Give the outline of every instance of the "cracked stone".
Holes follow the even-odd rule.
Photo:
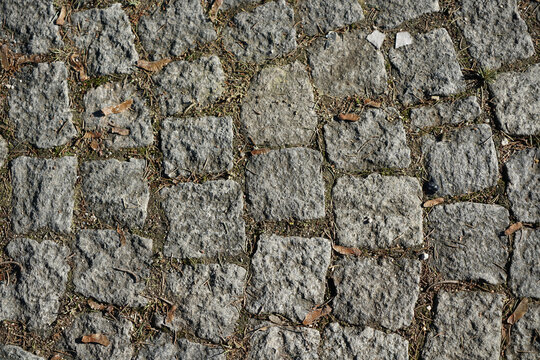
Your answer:
[[[0,344],[0,358],[4,360],[45,360],[45,358],[37,356],[29,352],[24,351],[23,349],[17,346],[9,345],[4,345]]]
[[[320,0],[304,0],[299,3],[298,14],[302,20],[303,28],[306,34],[311,36],[316,35],[320,31],[324,33],[364,20],[364,16],[362,8],[357,0],[336,0],[332,1]]]
[[[435,126],[439,126],[447,124],[457,125],[463,123],[470,123],[480,116],[482,111],[475,96],[471,96],[466,98],[449,103],[440,103],[434,106],[423,107],[412,109],[410,115],[411,121],[411,125],[417,128],[422,128]]]
[[[514,294],[519,297],[529,297],[540,298],[540,266],[538,260],[540,257],[540,229],[524,229],[516,233],[514,240],[514,249],[510,271],[510,286]]]
[[[3,167],[3,166],[8,155],[8,145],[7,143],[1,135],[0,137],[0,168]]]
[[[540,304],[529,304],[527,312],[524,315],[516,324],[512,326],[511,333],[511,338],[505,352],[508,360],[537,360],[540,353],[540,343],[538,340],[538,329],[540,329]]]
[[[205,360],[209,359],[216,360],[226,360],[225,351],[221,348],[208,346],[192,342],[186,339],[175,339],[174,343],[171,336],[163,333],[150,344],[143,347],[136,358],[136,360],[152,360],[156,359],[163,360],[188,359],[193,360]]]
[[[248,355],[248,360],[271,359],[286,359],[309,360],[316,360],[319,358],[317,352],[320,341],[320,335],[318,331],[314,329],[304,328],[296,328],[290,329],[274,326],[269,326],[254,332],[250,339],[250,351]]]
[[[511,205],[511,209],[518,220],[525,222],[536,223],[540,222],[540,148],[533,148],[520,151],[513,155],[505,164],[507,176],[509,181],[507,185],[507,192]]]
[[[407,21],[415,19],[422,15],[440,11],[438,0],[367,0],[366,5],[377,10],[378,11],[375,18],[375,23],[376,25],[387,29],[394,28]]]

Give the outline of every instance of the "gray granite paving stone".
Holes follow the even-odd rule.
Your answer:
[[[262,235],[257,244],[257,251],[254,255],[251,262],[252,270],[251,277],[247,289],[248,298],[246,309],[252,313],[257,314],[273,313],[280,314],[294,321],[301,322],[313,307],[324,302],[326,276],[331,258],[331,242],[322,238],[282,237],[273,235]]]
[[[155,94],[158,98],[162,114],[170,116],[185,110],[192,104],[196,104],[205,106],[218,100],[224,90],[225,75],[220,60],[216,55],[209,57],[203,57],[192,62],[184,61],[178,61],[170,63],[161,71],[152,77],[155,83]]]
[[[342,246],[374,249],[391,248],[397,246],[409,247],[421,245],[423,241],[422,226],[422,210],[421,206],[422,192],[420,184],[416,178],[404,177],[382,176],[378,174],[373,174],[364,179],[346,176],[338,179],[332,193],[337,233],[337,243]]]
[[[540,355],[540,343],[538,337],[538,329],[540,329],[540,304],[536,303],[537,304],[529,304],[528,309],[524,316],[511,328],[511,336],[510,341],[505,353],[508,360],[537,360]]]
[[[231,170],[233,166],[233,124],[231,116],[225,117],[209,117],[178,119],[168,118],[162,122],[161,131],[161,148],[164,155],[163,160],[164,171],[167,176],[172,178],[179,175],[186,177],[192,174],[217,174]]]
[[[85,111],[83,115],[84,126],[85,130],[101,132],[107,146],[113,149],[143,147],[153,144],[153,132],[150,114],[144,100],[136,90],[135,86],[129,84],[125,85],[118,83],[109,83],[90,90],[84,95],[84,103]],[[128,100],[132,100],[133,102],[129,109],[120,113],[104,116],[101,110],[106,107],[118,105]],[[121,135],[113,132],[113,127],[117,127],[128,130],[129,135]]]
[[[503,295],[480,292],[465,292],[449,293],[442,290],[438,296],[437,308],[434,322],[427,338],[421,358],[428,360],[433,359],[441,360],[460,359],[474,359],[499,360],[500,356],[501,324],[502,319]]]
[[[208,346],[192,342],[186,339],[175,339],[173,340],[171,336],[162,333],[157,339],[150,341],[150,344],[145,346],[140,350],[138,355],[135,360],[174,360],[178,359],[201,360],[205,360],[209,359],[216,360],[225,360],[226,358],[224,351],[222,348]]]
[[[28,142],[39,148],[50,148],[68,143],[77,133],[72,121],[72,114],[70,109],[67,82],[68,72],[64,63],[59,62],[41,63],[34,67],[27,67],[20,71],[13,80],[8,100],[9,110],[8,114],[10,121],[15,125],[15,135],[19,140]]]
[[[25,351],[21,348],[17,346],[9,345],[0,345],[0,359],[7,360],[45,360],[45,358],[37,356],[29,352]]]
[[[280,146],[301,145],[308,144],[314,135],[318,122],[315,106],[314,96],[310,80],[307,72],[301,63],[296,62],[285,66],[266,67],[254,77],[242,106],[241,117],[242,128],[248,138],[258,145]]]
[[[336,287],[337,293],[333,301],[333,314],[340,320],[355,325],[363,325],[376,324],[392,330],[396,330],[410,325],[413,319],[415,306],[419,293],[419,286],[421,265],[419,261],[406,259],[395,261],[388,259],[353,258],[347,257],[337,261],[332,277]]]
[[[314,41],[308,49],[309,59],[314,85],[321,91],[327,95],[337,97],[341,97],[357,95],[364,97],[377,96],[387,91],[387,78],[384,58],[381,52],[377,50],[366,39],[366,34],[360,31],[355,31],[342,34],[332,32]]]
[[[534,55],[534,46],[531,37],[527,31],[527,25],[520,16],[516,0],[492,0],[488,1],[466,0],[461,0],[461,6],[456,15],[458,25],[461,29],[465,38],[470,45],[468,49],[472,57],[478,61],[481,67],[488,69],[497,69],[502,65],[524,59]]]
[[[119,161],[115,159],[90,161],[81,164],[80,171],[82,179],[82,191],[87,211],[91,212],[101,221],[113,226],[118,224],[122,226],[133,227],[142,227],[146,219],[149,196],[149,189],[144,176],[146,164],[144,160],[132,158],[128,161]]]
[[[384,28],[394,28],[406,21],[412,20],[421,16],[421,15],[440,11],[438,0],[367,0],[366,5],[379,11],[378,12],[375,18],[375,24]]]
[[[453,43],[446,29],[440,28],[424,34],[419,34],[414,37],[413,44],[395,49],[389,49],[389,59],[396,71],[396,85],[399,100],[406,105],[420,102],[424,98],[432,96],[449,96],[465,90],[465,84]]]
[[[0,137],[0,168],[2,168],[8,155],[8,145],[6,140],[1,136]]]
[[[457,125],[463,123],[470,123],[480,116],[482,111],[475,96],[471,96],[466,98],[449,103],[445,102],[432,106],[423,107],[412,109],[410,113],[411,125],[417,128],[422,128],[434,126],[439,126],[447,124]]]
[[[425,160],[426,168],[430,181],[438,187],[437,195],[450,196],[479,191],[496,185],[499,172],[498,168],[497,153],[493,142],[491,126],[485,124],[481,124],[462,128],[448,133],[439,142],[433,135],[427,135],[422,138],[422,152]]]
[[[229,10],[236,7],[243,5],[249,5],[259,3],[262,1],[260,0],[224,0],[220,9],[221,10],[226,11],[224,10]]]
[[[250,351],[248,355],[249,360],[295,359],[300,360],[315,360],[319,358],[317,351],[320,341],[320,335],[317,330],[306,328],[295,328],[291,329],[274,326],[269,326],[254,332],[250,339]]]
[[[511,210],[518,220],[526,222],[535,223],[540,222],[540,148],[533,148],[520,151],[513,155],[505,164],[507,176],[509,181],[507,184],[507,194],[511,204]]]
[[[393,116],[397,113],[391,109],[385,110],[371,109],[362,113],[359,121],[354,122],[340,121],[333,121],[324,126],[324,136],[328,158],[337,168],[348,171],[363,171],[380,168],[405,168],[409,166],[411,161],[410,152],[402,122]]]
[[[325,216],[324,192],[324,181],[322,175],[322,156],[318,151],[302,148],[292,148],[273,151],[268,153],[251,157],[248,161],[246,167],[246,197],[248,212],[256,221],[269,220],[281,220],[291,218],[303,220],[321,218]]]
[[[58,232],[70,232],[74,206],[74,190],[77,174],[77,157],[65,157],[53,159],[44,159],[21,156],[11,161],[12,187],[12,212],[11,216],[13,231],[18,234],[39,230],[46,228]]]
[[[540,135],[540,98],[538,94],[540,91],[540,64],[535,64],[530,67],[524,73],[509,72],[498,75],[495,81],[489,86],[494,98],[496,119],[500,128],[508,134],[517,135]]]
[[[433,231],[430,236],[434,249],[434,255],[432,259],[432,263],[445,279],[465,281],[483,281],[496,285],[506,282],[506,273],[505,268],[508,257],[508,238],[503,234],[510,223],[508,210],[501,206],[476,203],[456,203],[453,204],[435,207],[429,215],[430,226]]]
[[[514,251],[512,257],[512,261],[509,275],[510,279],[509,283],[512,290],[515,295],[521,297],[529,297],[540,298],[540,266],[538,260],[540,257],[540,229],[524,229],[514,234]]]
[[[178,258],[188,258],[213,257],[223,255],[238,255],[244,248],[246,239],[245,234],[245,225],[242,218],[243,210],[243,193],[239,184],[230,180],[220,180],[218,181],[209,181],[202,184],[182,183],[174,187],[163,189],[160,194],[164,196],[163,207],[169,223],[169,229],[163,250],[164,255]]]
[[[169,2],[163,11],[158,7],[155,12],[142,17],[137,26],[138,35],[142,45],[152,59],[156,59],[179,56],[187,50],[195,47],[199,44],[203,44],[215,40],[217,36],[212,24],[205,14],[199,0],[175,0]]]
[[[336,0],[332,1],[320,0],[302,0],[298,5],[298,14],[302,20],[303,28],[306,34],[312,36],[320,32],[325,33],[360,21],[364,19],[363,11],[358,0]]]

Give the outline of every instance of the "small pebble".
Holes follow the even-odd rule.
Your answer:
[[[422,260],[427,260],[429,258],[429,254],[425,253],[421,253],[423,254],[420,254],[419,259]]]
[[[395,44],[395,48],[397,49],[404,46],[409,45],[413,43],[413,41],[412,37],[409,32],[398,32],[396,35]]]
[[[432,180],[425,184],[425,190],[427,194],[433,194],[435,193],[439,190],[439,186]]]
[[[373,45],[378,49],[380,49],[385,39],[386,35],[383,33],[377,30],[376,30],[366,37],[367,41],[371,43]]]

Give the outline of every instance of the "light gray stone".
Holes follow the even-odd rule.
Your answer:
[[[144,346],[140,351],[136,359],[137,360],[175,360],[179,359],[200,360],[205,360],[209,359],[216,360],[225,360],[226,358],[223,348],[211,347],[207,346],[190,341],[186,339],[175,339],[174,343],[171,335],[162,334],[149,345]]]
[[[510,271],[510,287],[515,295],[521,297],[529,297],[540,298],[540,265],[538,261],[540,258],[540,229],[523,229],[515,234],[514,241],[514,249]]]
[[[314,85],[328,96],[341,97],[357,95],[363,97],[376,96],[386,92],[387,86],[387,78],[384,58],[381,52],[375,49],[366,39],[366,34],[360,31],[355,31],[342,34],[331,32],[326,37],[315,40],[308,50],[309,58],[309,64],[311,68]]]
[[[265,68],[254,77],[249,90],[242,106],[241,119],[243,130],[248,138],[258,145],[280,146],[303,145],[308,144],[314,135],[318,122],[315,106],[314,96],[310,80],[307,72],[302,64],[295,62],[294,64]]]
[[[375,9],[378,10],[375,20],[375,24],[384,28],[394,28],[407,21],[420,17],[421,15],[439,11],[439,5],[438,0],[367,0],[366,5]]]
[[[380,331],[367,327],[362,330],[351,327],[343,327],[336,323],[331,323],[325,330],[323,334],[322,358],[329,360],[367,360],[378,359],[401,360],[408,360],[408,341],[396,334],[386,334]]]
[[[396,71],[396,87],[399,93],[398,97],[400,101],[407,105],[420,102],[424,98],[432,96],[449,96],[457,93],[465,89],[465,84],[453,43],[446,29],[440,28],[424,34],[419,34],[414,37],[413,44],[397,49],[390,49],[389,58]]]
[[[304,328],[295,328],[291,329],[275,326],[271,326],[259,330],[253,333],[250,340],[250,351],[248,355],[248,360],[262,360],[285,359],[308,360],[316,360],[319,358],[317,352],[320,341],[320,335],[318,331],[314,329]]]
[[[83,114],[84,128],[90,131],[100,131],[107,147],[114,149],[143,147],[153,144],[153,132],[151,119],[149,111],[146,106],[144,100],[136,91],[136,87],[130,84],[124,86],[119,83],[108,83],[106,84],[89,90],[84,97],[85,114]],[[106,107],[118,105],[128,100],[132,100],[133,102],[129,109],[120,113],[104,116],[101,110]],[[128,129],[129,135],[121,135],[114,131],[114,127]]]
[[[224,90],[225,74],[218,56],[213,56],[209,57],[203,57],[192,62],[182,61],[178,61],[170,63],[161,71],[152,77],[156,85],[154,95],[158,97],[162,114],[170,116],[183,111],[191,105],[196,104],[205,106],[218,100]]]
[[[77,157],[65,157],[54,159],[42,159],[23,156],[15,159],[11,162],[12,184],[12,226],[15,233],[21,234],[46,228],[59,232],[70,232],[74,206],[74,190],[77,174]]]
[[[380,49],[387,35],[377,30],[376,30],[369,34],[366,38],[368,42],[369,42],[373,45],[378,49]]]
[[[163,120],[161,130],[161,148],[164,155],[163,160],[164,173],[169,177],[173,178],[179,175],[186,177],[192,174],[217,174],[231,170],[233,166],[233,122],[231,117],[209,117],[180,119],[170,118]]]
[[[483,281],[496,285],[506,282],[506,273],[505,268],[508,257],[508,239],[503,233],[510,223],[508,210],[501,206],[476,203],[455,203],[450,205],[436,206],[429,215],[430,226],[433,231],[430,236],[434,251],[432,262],[437,270],[442,274],[445,279],[465,281]]]
[[[2,168],[8,155],[8,145],[7,143],[1,135],[0,138],[0,168]]]
[[[364,179],[346,176],[338,179],[332,193],[337,233],[337,243],[342,246],[374,249],[391,248],[397,246],[409,247],[421,245],[423,241],[422,224],[422,210],[421,206],[422,192],[421,186],[416,178],[404,177],[382,176],[378,174],[373,174]]]
[[[445,196],[450,196],[479,191],[496,185],[499,172],[498,168],[497,153],[493,142],[491,128],[486,123],[462,128],[449,133],[439,142],[433,135],[427,135],[422,138],[422,152],[425,160],[427,173],[431,179],[430,181],[438,189],[435,194]]]
[[[164,255],[179,258],[189,258],[212,257],[223,255],[237,255],[244,249],[245,241],[245,225],[242,218],[243,210],[243,194],[240,185],[231,180],[221,180],[217,181],[209,181],[202,184],[186,183],[181,183],[172,188],[163,189],[161,193],[165,198],[163,205],[164,211],[169,223],[169,230],[163,250]]]
[[[500,356],[501,322],[503,302],[503,295],[479,292],[465,292],[449,293],[442,290],[438,296],[438,301],[435,319],[431,331],[428,333],[426,343],[423,350],[422,358],[427,360],[434,359],[440,360],[451,359],[474,359],[499,360]]]
[[[496,118],[500,128],[509,134],[516,135],[540,135],[540,98],[537,93],[540,93],[540,64],[535,64],[526,71],[522,73],[510,72],[499,75],[495,81],[489,86],[494,98]]]
[[[333,121],[324,126],[324,136],[328,159],[339,169],[350,171],[363,171],[381,168],[405,168],[409,166],[411,161],[410,153],[402,121],[394,118],[392,109],[387,110],[371,109],[362,113],[359,121],[354,122],[340,121]]]
[[[139,22],[137,28],[138,35],[141,43],[152,59],[156,60],[162,58],[175,57],[180,55],[189,49],[196,47],[199,44],[204,44],[216,39],[217,35],[210,20],[205,16],[200,0],[175,0],[168,2],[165,10],[161,10],[159,6],[156,11],[151,14],[142,17]]]
[[[419,261],[404,259],[397,260],[387,259],[353,258],[349,257],[337,261],[332,277],[336,286],[337,294],[333,301],[334,315],[340,320],[355,325],[366,325],[375,323],[391,330],[396,330],[410,325],[414,316],[414,309],[419,293],[419,286],[421,266]]]
[[[533,148],[525,150],[519,151],[508,160],[505,165],[508,178],[507,191],[508,197],[511,203],[511,210],[518,220],[525,222],[536,223],[540,222],[540,148]]]
[[[133,32],[127,15],[122,8],[121,3],[116,3],[105,9],[94,9],[73,13],[71,16],[71,24],[70,31],[76,47],[80,48],[86,55],[87,70],[90,75],[108,75],[117,73],[128,74],[133,72],[135,63],[140,59],[134,45],[135,36]]]
[[[410,45],[413,43],[413,39],[410,33],[405,31],[404,32],[400,32],[396,33],[395,42],[395,46],[394,44],[395,49],[401,48],[401,47],[405,46]]]
[[[306,34],[311,36],[316,35],[320,31],[324,33],[358,22],[364,19],[363,11],[358,0],[336,0],[332,1],[320,0],[304,0],[298,3],[298,14],[302,20],[303,28]]]
[[[224,0],[220,9],[221,10],[226,11],[224,10],[229,10],[236,7],[243,5],[249,5],[262,2],[260,1],[262,0]]]
[[[537,304],[529,304],[527,312],[524,315],[511,329],[511,336],[510,341],[505,353],[507,360],[537,360],[540,355],[540,343],[538,337],[538,329],[540,329],[540,304],[536,303]]]
[[[149,195],[149,188],[144,177],[146,164],[144,160],[132,158],[128,161],[119,161],[115,159],[91,161],[83,163],[80,168],[82,180],[82,190],[87,211],[91,212],[100,220],[111,225],[118,225],[130,227],[143,227],[146,218]]]
[[[24,351],[23,349],[17,346],[9,345],[0,345],[0,359],[7,360],[45,360],[45,358],[37,356],[29,352]]]
[[[16,137],[20,140],[25,141],[39,148],[50,148],[68,143],[77,133],[72,121],[72,116],[69,104],[68,87],[67,79],[68,73],[66,66],[60,62],[41,63],[34,67],[26,67],[13,79],[8,101],[10,121],[14,124]]]
[[[457,14],[457,22],[462,31],[463,35],[470,45],[468,49],[472,57],[478,61],[481,67],[488,69],[497,69],[502,65],[524,59],[534,55],[534,46],[531,37],[527,31],[527,25],[520,16],[516,0],[492,0],[488,1],[466,0],[461,0],[461,6]]]
[[[266,220],[281,220],[291,218],[303,220],[321,218],[325,216],[324,190],[324,181],[322,175],[322,155],[317,151],[304,148],[291,148],[272,151],[268,153],[251,157],[248,161],[246,167],[246,194],[249,214],[257,221]]]
[[[292,8],[288,6],[285,0],[276,0],[260,6],[249,12],[242,12],[236,15],[233,19],[233,25],[224,30],[224,35],[223,39],[225,47],[229,49],[240,61],[245,62],[263,63],[264,61],[283,56],[295,50],[297,46],[296,39],[296,31],[294,27],[294,12]]]
[[[251,261],[252,271],[247,290],[248,298],[246,309],[255,314],[273,313],[280,314],[296,322],[302,322],[315,305],[322,304],[324,300],[327,271],[331,261],[331,241],[321,238],[282,237],[274,235],[262,235],[257,244],[257,250]]]
[[[434,106],[423,107],[412,109],[410,115],[411,121],[411,125],[418,128],[422,128],[434,126],[438,126],[448,124],[457,125],[463,123],[469,123],[474,121],[480,115],[482,111],[475,96],[471,96],[466,98],[449,103],[440,103]]]

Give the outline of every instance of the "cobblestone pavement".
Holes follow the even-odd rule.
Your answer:
[[[0,359],[144,360],[149,359],[449,359],[540,360],[540,1],[531,0],[0,0]]]

